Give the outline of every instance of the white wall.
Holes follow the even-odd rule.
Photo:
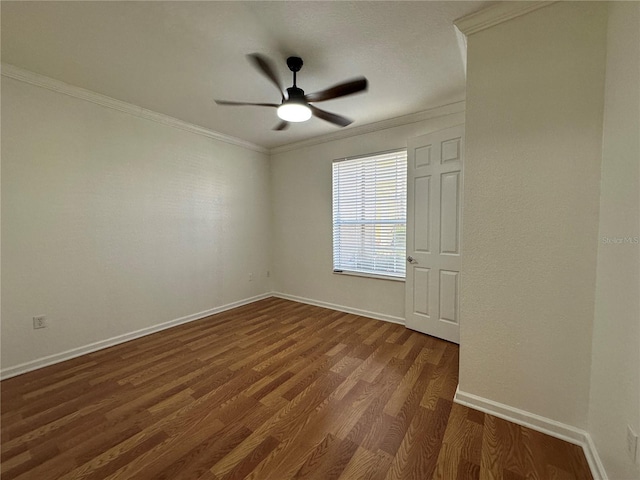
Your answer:
[[[610,479],[640,479],[640,467],[632,462],[626,451],[626,428],[629,424],[636,433],[640,433],[640,247],[637,243],[619,243],[621,238],[640,238],[640,201],[639,192],[640,160],[640,4],[635,2],[611,2],[609,6],[602,170],[596,299],[593,338],[589,429]]]
[[[346,138],[271,155],[271,176],[273,233],[272,267],[275,291],[285,294],[354,309],[372,312],[377,316],[398,321],[404,321],[404,282],[334,274],[332,270],[332,160],[345,157],[373,153],[399,148],[406,148],[407,139],[437,130],[463,123],[463,113],[456,113],[402,126]]]
[[[598,224],[606,20],[606,6],[596,2],[563,2],[552,5],[468,36],[466,120],[466,153],[461,302],[461,341],[460,390],[582,429],[587,426]]]
[[[267,155],[164,125],[4,77],[2,89],[2,369],[8,368],[268,292],[269,220],[269,168]],[[32,316],[45,314],[51,326],[42,330],[32,330]],[[248,282],[248,273],[255,273],[254,281]]]

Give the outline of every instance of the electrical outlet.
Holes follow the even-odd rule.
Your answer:
[[[253,273],[249,273],[249,280],[250,282],[253,281]]]
[[[39,329],[46,328],[47,326],[46,318],[44,315],[41,315],[33,317],[33,329]]]
[[[270,276],[270,272],[268,269],[266,272],[266,277],[269,278]]]
[[[627,429],[627,450],[631,458],[635,463],[637,456],[638,436],[632,429],[628,424]]]

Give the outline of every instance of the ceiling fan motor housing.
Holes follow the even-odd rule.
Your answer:
[[[291,56],[293,57],[288,57],[286,62],[289,69],[293,72],[299,72],[303,65],[303,60],[299,57],[295,57]]]
[[[301,103],[306,105],[307,103],[304,97],[305,95],[303,90],[295,86],[287,88],[287,100],[291,102]]]

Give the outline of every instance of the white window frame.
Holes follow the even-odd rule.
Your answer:
[[[396,149],[394,150],[334,160],[332,165],[333,235],[333,273],[386,279],[404,282],[406,277],[406,231],[407,149]],[[380,162],[395,162],[395,169],[385,168]],[[396,182],[380,191],[379,186],[384,182]],[[356,233],[355,229],[349,231],[349,227],[360,227],[360,233]],[[402,243],[399,249],[398,237]]]

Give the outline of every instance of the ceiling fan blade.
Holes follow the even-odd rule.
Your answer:
[[[279,107],[280,105],[272,103],[257,103],[241,102],[221,100],[215,100],[216,104],[220,105],[235,106],[256,106],[275,107]]]
[[[313,115],[319,118],[342,127],[344,127],[352,123],[353,120],[347,118],[318,108],[312,105],[308,105],[311,110]]]
[[[363,77],[359,77],[354,79],[347,81],[324,90],[306,95],[305,98],[308,102],[318,102],[332,99],[364,91],[367,89],[368,85],[367,79]]]
[[[289,126],[289,122],[285,121],[283,121],[281,122],[272,129],[276,131],[286,130]]]
[[[246,55],[250,61],[258,71],[259,71],[273,83],[277,87],[280,94],[283,100],[284,100],[283,88],[282,87],[281,82],[270,60],[266,57],[257,53],[252,54]]]

